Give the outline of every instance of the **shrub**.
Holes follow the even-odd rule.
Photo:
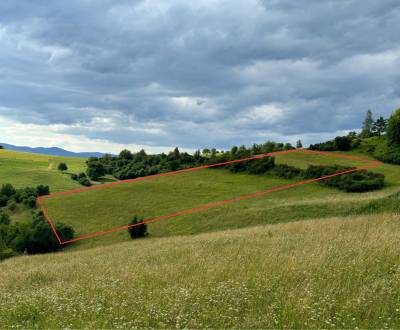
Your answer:
[[[134,216],[134,217],[130,223],[129,224],[128,232],[132,239],[140,238],[144,237],[148,235],[147,228],[147,223],[146,225],[143,221],[143,218],[136,216]]]
[[[79,178],[78,181],[81,185],[86,186],[88,187],[92,185],[90,180],[86,177],[81,177],[83,178]]]
[[[354,172],[336,176],[329,179],[319,181],[323,184],[343,190],[347,192],[363,192],[375,190],[383,188],[384,184],[384,175],[379,173],[375,173],[364,170]],[[313,178],[317,178],[328,175],[344,171],[349,168],[338,166],[309,166],[305,173],[305,177],[309,179]]]
[[[287,179],[292,179],[296,177],[300,177],[304,175],[304,171],[298,168],[293,167],[285,164],[279,164],[273,169],[273,173],[279,177]]]
[[[50,191],[49,186],[42,185],[38,185],[40,186],[37,186],[36,191],[36,196],[42,196],[49,195],[50,193]]]
[[[78,175],[76,174],[71,174],[71,179],[75,181],[79,180],[78,179]]]
[[[88,166],[87,171],[87,175],[90,179],[95,180],[96,180],[105,175],[106,174],[105,169],[103,165],[100,161],[88,161],[87,164]]]
[[[8,197],[4,195],[0,195],[0,208],[3,207],[7,206],[8,201],[9,199]]]
[[[35,208],[36,206],[37,201],[36,197],[32,196],[30,196],[28,197],[23,200],[23,204],[28,207],[31,208]]]
[[[263,157],[265,158],[256,159],[249,162],[247,166],[247,171],[251,174],[263,174],[275,167],[275,158],[273,157]]]
[[[11,221],[10,222],[10,218],[8,214],[2,211],[0,211],[0,225],[9,225]]]
[[[15,200],[14,199],[10,199],[12,200],[9,200],[7,204],[7,208],[12,212],[13,212],[17,209],[17,205]]]
[[[60,164],[59,162],[58,169],[60,171],[67,171],[68,169],[68,167],[66,163],[61,162]]]
[[[246,172],[248,168],[249,161],[242,161],[240,162],[236,162],[229,165],[228,164],[228,169],[233,173]]]
[[[10,184],[4,184],[0,190],[0,195],[7,196],[9,198],[16,194],[16,189]]]
[[[35,217],[29,230],[25,238],[24,243],[24,247],[29,254],[45,253],[50,252],[55,252],[61,250],[63,246],[59,243],[51,227],[44,217],[40,211]],[[63,241],[70,240],[74,238],[75,233],[72,227],[64,224],[56,224],[56,231],[59,236]]]

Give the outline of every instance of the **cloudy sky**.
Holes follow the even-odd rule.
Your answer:
[[[135,150],[143,147],[151,153],[177,146],[189,150],[206,147],[228,148],[233,145],[274,140],[293,142],[300,138],[306,143],[315,142],[358,128],[367,109],[372,109],[375,115],[387,116],[400,105],[400,0],[161,0],[66,0],[62,1],[34,0],[0,0],[0,142],[34,146],[59,146],[75,151],[117,152],[125,146]]]

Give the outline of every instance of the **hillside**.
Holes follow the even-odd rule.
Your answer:
[[[386,214],[379,216],[355,217],[344,219],[335,218],[256,227],[201,235],[141,240],[82,251],[14,258],[5,261],[0,269],[0,328],[14,327],[31,328],[129,328],[133,327],[182,328],[230,328],[399,328],[400,293],[397,288],[400,275],[400,248],[398,241],[400,226],[397,215]]]
[[[64,162],[68,164],[69,169],[67,172],[77,173],[85,170],[85,159],[74,157],[58,157],[45,155],[41,155],[7,150],[0,150],[0,185],[10,183],[19,188],[23,188],[27,186],[35,186],[40,184],[49,185],[52,192],[67,190],[79,187],[79,184],[71,180],[69,175],[58,172],[57,167],[60,162]]]
[[[27,328],[126,328],[130,327],[249,328],[357,328],[399,327],[400,292],[396,289],[399,278],[400,253],[398,242],[400,227],[398,220],[399,208],[400,174],[398,166],[384,164],[372,170],[386,174],[386,184],[383,190],[366,193],[347,193],[316,183],[296,187],[259,198],[255,198],[155,223],[149,225],[150,237],[132,242],[125,231],[90,239],[70,245],[63,253],[14,257],[0,263],[0,328],[18,327]],[[91,190],[79,194],[48,199],[46,203],[56,220],[72,224],[79,234],[123,224],[136,212],[149,217],[233,196],[250,193],[270,187],[297,181],[265,175],[233,174],[223,169],[208,169],[184,174]],[[60,190],[70,189],[71,179],[53,168],[58,161],[66,161],[74,172],[84,171],[84,162],[76,159],[55,158],[2,151],[2,172],[8,174],[7,181],[16,185],[53,184]],[[305,168],[310,164],[332,164],[333,159],[316,155],[294,153],[276,157],[276,162]],[[31,218],[29,210],[19,209],[12,217],[12,221],[23,221]],[[335,163],[348,166],[362,165],[356,161],[335,159]]]
[[[46,148],[44,147],[36,147],[36,148],[25,146],[17,146],[0,142],[0,146],[2,146],[6,149],[11,151],[15,151],[28,153],[35,154],[45,155],[61,157],[79,157],[83,158],[96,157],[100,157],[104,155],[103,153],[95,152],[72,152],[61,148],[55,147]]]
[[[281,179],[270,175],[233,174],[223,169],[209,169],[186,173],[92,190],[66,196],[61,195],[44,201],[53,221],[72,225],[80,236],[127,225],[133,215],[143,216],[147,221],[152,218],[198,207],[202,205],[253,193],[295,182],[298,180]],[[347,193],[315,183],[293,188],[268,195],[239,202],[150,224],[149,227],[150,237],[156,237],[193,234],[265,224],[295,221],[307,219],[346,215],[355,205],[364,206],[371,200],[390,195],[400,189],[400,179],[396,166],[381,165],[373,170],[386,174],[386,187],[382,190],[369,193]],[[277,156],[275,162],[305,168],[311,164],[318,165],[337,164],[349,166],[366,165],[361,162],[299,152]],[[79,249],[130,240],[128,233],[124,231],[93,238],[74,244],[70,248]]]

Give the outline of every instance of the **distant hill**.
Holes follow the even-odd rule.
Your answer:
[[[94,152],[83,152],[77,153],[65,150],[61,148],[56,147],[46,148],[41,147],[35,148],[24,146],[16,146],[0,142],[0,146],[3,146],[5,149],[15,151],[26,152],[36,154],[41,154],[54,156],[73,157],[89,158],[90,157],[100,157],[104,155],[104,153]]]

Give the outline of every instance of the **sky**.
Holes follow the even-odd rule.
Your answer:
[[[142,148],[149,152],[167,151],[176,146],[188,151],[205,148],[227,149],[235,145],[261,143],[270,140],[295,143],[300,138],[305,145],[328,139],[359,128],[367,110],[371,109],[375,116],[388,117],[400,104],[400,2],[396,0],[166,0],[70,0],[66,1],[30,0],[0,0],[0,142],[21,145],[49,147],[56,146],[75,151],[95,151],[116,153],[124,147],[136,151]]]

